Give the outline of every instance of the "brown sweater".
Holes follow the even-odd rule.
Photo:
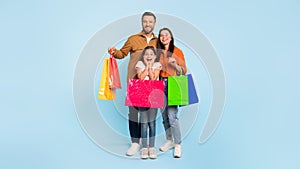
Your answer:
[[[147,46],[152,46],[156,48],[157,41],[157,37],[153,34],[153,36],[151,40],[147,43],[146,35],[143,33],[139,33],[129,37],[121,49],[115,51],[114,56],[116,58],[121,59],[125,57],[130,53],[130,58],[128,66],[128,69],[127,80],[130,78],[136,78],[137,73],[135,67],[135,66],[140,59],[143,49]]]

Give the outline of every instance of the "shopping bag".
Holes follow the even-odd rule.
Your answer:
[[[110,89],[109,84],[109,58],[105,58],[104,61],[103,67],[102,69],[102,73],[100,81],[100,86],[98,92],[98,99],[101,100],[115,100],[115,89]]]
[[[156,108],[162,108],[164,104],[164,86],[163,81],[159,80],[145,80],[133,79],[129,79],[128,82],[125,104],[127,106],[147,107]]]
[[[188,79],[188,95],[189,105],[191,104],[198,103],[199,101],[198,97],[194,83],[193,78],[191,74],[188,74],[186,75]]]
[[[181,76],[169,76],[168,79],[168,104],[169,106],[178,105],[188,105],[189,101],[188,96],[188,80],[187,76],[183,75]]]
[[[115,59],[112,54],[111,57],[109,59],[110,63],[109,61],[109,87],[112,89],[121,88],[120,78],[119,71],[116,59]]]
[[[188,75],[176,76],[169,76],[168,79],[168,106],[177,105],[183,106],[200,102],[199,101],[196,89],[194,83],[193,78],[191,74],[186,74]]]

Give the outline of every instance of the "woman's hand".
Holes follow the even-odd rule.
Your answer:
[[[168,63],[173,67],[177,70],[175,71],[179,71],[177,72],[181,71],[181,67],[177,64],[176,59],[172,57],[170,57]]]
[[[168,61],[168,62],[171,66],[176,67],[177,63],[176,64],[176,59],[171,57],[170,57]]]

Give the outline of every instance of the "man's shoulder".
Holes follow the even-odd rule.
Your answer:
[[[139,33],[131,35],[130,35],[128,39],[142,38],[143,38],[145,37],[141,34],[143,33]]]
[[[144,33],[140,32],[141,33],[137,33],[129,36],[128,39],[137,38],[146,38],[146,35]],[[157,36],[155,36],[154,32],[153,35],[152,39],[157,39]]]

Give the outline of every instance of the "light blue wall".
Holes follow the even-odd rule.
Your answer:
[[[1,92],[0,145],[0,168],[7,169],[28,168],[71,169],[84,168],[173,168],[265,169],[298,169],[300,165],[298,159],[300,150],[299,123],[299,110],[300,82],[299,78],[300,14],[300,4],[297,0],[233,1],[178,1],[143,1],[139,0],[125,1],[57,1],[11,1],[5,0],[0,2],[0,57]],[[171,152],[160,155],[157,160],[146,160],[123,158],[106,152],[93,143],[81,128],[74,109],[72,90],[73,75],[76,63],[82,49],[88,40],[94,33],[110,23],[123,17],[141,13],[147,10],[177,16],[196,26],[213,44],[223,65],[226,81],[226,100],[224,113],[220,124],[213,136],[204,144],[198,144],[200,131],[207,116],[206,111],[200,112],[192,129],[183,142],[183,158],[173,160]],[[117,130],[126,135],[127,124],[122,128],[116,124]],[[204,69],[198,69],[207,80]],[[210,105],[203,97],[203,106]],[[194,64],[191,69],[197,70]],[[209,95],[209,91],[203,93]]]

